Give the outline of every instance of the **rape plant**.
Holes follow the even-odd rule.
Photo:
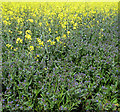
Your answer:
[[[111,111],[115,110],[119,110],[119,104],[118,77],[119,73],[118,48],[118,14],[117,3],[74,3],[58,2],[54,3],[50,2],[44,3],[13,3],[15,2],[8,3],[2,2],[2,42],[3,40],[2,55],[2,101],[3,111],[21,111],[26,110],[39,112],[40,111],[47,111],[45,110],[54,111],[64,110],[73,111],[84,111],[88,110],[101,111],[109,110]]]

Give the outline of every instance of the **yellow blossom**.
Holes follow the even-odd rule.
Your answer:
[[[68,36],[70,33],[70,31],[67,31]]]
[[[33,33],[29,30],[26,30],[26,34],[29,34],[27,33],[31,34]]]
[[[73,27],[73,29],[76,29],[76,27]]]
[[[34,46],[30,46],[29,49],[30,51],[34,50]]]
[[[47,70],[47,68],[43,68],[46,70]]]
[[[49,28],[49,32],[51,32],[51,28]]]
[[[40,27],[42,24],[42,22],[39,22]]]
[[[13,31],[9,30],[10,33],[13,33],[11,32]]]
[[[37,38],[37,41],[40,42],[41,42],[41,39]]]
[[[39,55],[36,56],[39,57]]]
[[[6,45],[8,48],[12,46],[10,44],[6,44]]]
[[[32,24],[33,23],[33,19],[28,19],[28,22],[29,20]]]
[[[17,38],[16,43],[23,43],[23,39],[19,38]]]
[[[18,47],[17,47],[13,50],[16,51],[18,50]]]
[[[13,49],[13,46],[11,46],[11,49]]]
[[[51,45],[55,45],[55,41],[53,41],[52,40]]]
[[[64,34],[63,37],[66,38],[66,34]]]
[[[40,44],[38,45],[42,46],[40,45],[44,46],[44,42],[42,41],[38,43]]]
[[[20,39],[21,38],[17,38],[16,43],[18,43]]]
[[[56,40],[59,42],[60,38],[60,36],[55,38],[57,39]]]
[[[77,26],[77,23],[75,23],[74,26]]]
[[[2,22],[7,25],[9,23],[5,20]]]
[[[53,42],[50,40],[50,39],[46,41],[48,42]]]
[[[18,31],[19,34],[22,34],[22,31]]]
[[[25,39],[32,40],[31,35],[27,34],[25,35]]]

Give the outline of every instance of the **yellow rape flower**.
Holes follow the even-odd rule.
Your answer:
[[[73,29],[76,29],[76,27],[73,27]]]
[[[74,26],[77,26],[77,23],[75,23]]]
[[[18,47],[17,47],[13,50],[16,51],[18,50]]]
[[[32,40],[31,35],[27,34],[25,35],[25,39]]]
[[[6,44],[6,45],[8,48],[12,46],[10,44]]]
[[[37,41],[40,42],[41,42],[41,39],[37,38]]]
[[[60,36],[55,38],[57,39],[56,40],[59,42],[60,38]]]
[[[70,33],[70,31],[67,31],[68,36]]]
[[[19,42],[22,43],[23,43],[23,39],[20,39]]]
[[[36,56],[39,57],[39,55]]]
[[[19,38],[17,38],[16,43],[23,43],[23,39]]]
[[[13,46],[11,46],[11,49],[13,49]]]
[[[27,33],[31,34],[33,33],[29,30],[26,30],[26,34],[29,34]]]
[[[51,32],[51,28],[49,28],[49,32]]]
[[[28,22],[29,20],[32,24],[33,23],[33,19],[28,19]]]
[[[30,46],[29,49],[30,51],[34,50],[34,46]]]
[[[50,45],[55,45],[55,41],[54,41],[50,43],[52,44]]]
[[[46,41],[48,42],[53,42],[50,40],[50,39]]]
[[[66,35],[64,33],[63,38],[66,38]]]
[[[104,29],[101,29],[102,32]]]
[[[38,45],[42,46],[40,45],[44,46],[44,42],[42,41],[38,43],[40,44]]]
[[[66,28],[66,25],[62,24],[62,28]]]
[[[18,43],[20,39],[21,38],[17,38],[16,43]]]
[[[18,31],[19,34],[22,34],[22,31]]]
[[[11,32],[13,31],[9,30],[10,33],[13,33]]]
[[[7,25],[9,23],[5,20],[2,22]]]
[[[39,22],[40,27],[42,24],[42,22]]]
[[[47,68],[43,68],[46,70],[47,70]]]

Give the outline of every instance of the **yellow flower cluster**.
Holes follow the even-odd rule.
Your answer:
[[[19,34],[22,34],[22,31],[18,31]]]
[[[55,45],[55,41],[53,41],[52,40],[51,45]]]
[[[32,24],[33,23],[33,19],[28,19],[28,22],[29,20]]]
[[[6,44],[6,45],[8,48],[12,46],[10,44]]]
[[[68,36],[70,33],[70,31],[67,31]]]
[[[56,40],[59,42],[60,40],[60,36],[55,38],[57,39]]]
[[[5,26],[6,27],[5,32],[9,32],[9,36],[13,34],[12,30],[9,30],[9,25],[13,24],[14,26],[14,22],[17,23],[15,27],[19,35],[23,33],[22,30],[26,21],[28,21],[27,24],[27,29],[29,26],[30,30],[25,30],[25,40],[28,40],[30,43],[32,39],[33,41],[32,35],[33,37],[31,30],[33,28],[31,25],[31,23],[35,23],[36,34],[39,33],[43,34],[43,33],[48,36],[52,34],[53,37],[57,37],[54,39],[57,41],[53,41],[51,38],[46,41],[50,44],[47,46],[54,45],[57,43],[60,44],[64,43],[59,40],[62,39],[71,38],[71,36],[70,34],[81,27],[85,26],[84,25],[88,28],[92,28],[93,27],[97,24],[99,25],[101,21],[104,24],[106,22],[107,18],[111,19],[112,17],[113,16],[118,14],[118,4],[116,3],[96,3],[92,2],[86,3],[67,3],[67,4],[63,2],[47,3],[15,3],[13,2],[9,4],[4,2],[2,5],[2,16],[3,26]],[[35,47],[41,47],[45,46],[45,42],[38,38],[37,39],[39,45]],[[100,29],[100,32],[98,38],[101,39],[103,38],[103,33],[104,29]],[[16,39],[16,44],[21,43],[23,43],[23,38],[22,40],[21,37]],[[104,18],[100,19],[102,20],[97,20],[97,15],[98,13],[102,14]],[[13,48],[11,45],[7,44],[6,46],[11,49]],[[33,50],[34,50],[34,46],[33,48],[32,46],[28,49]],[[29,15],[28,17],[28,13],[25,12],[28,10],[30,11]],[[17,51],[18,49],[19,48],[15,48],[14,51]],[[111,23],[109,24],[111,24],[115,21],[111,21]],[[85,9],[86,6],[87,8],[87,10],[83,10]],[[28,18],[24,19],[27,15]],[[40,6],[41,8],[43,10],[40,10]],[[111,9],[112,11],[112,12],[110,11]]]
[[[48,43],[49,41],[51,45],[55,45],[56,42],[55,41],[51,41],[51,39],[47,40]]]
[[[31,51],[35,50],[34,49],[34,46],[30,46],[29,49]]]
[[[26,30],[25,40],[28,39],[28,40],[32,40],[31,35],[32,34],[30,30]]]
[[[40,46],[43,47],[44,46],[44,42],[42,41],[40,40],[42,39],[37,38],[37,40]]]
[[[66,35],[65,33],[62,37],[66,39]]]
[[[14,51],[17,51],[18,49],[18,47],[14,48]]]
[[[42,22],[39,22],[40,27],[42,24]]]
[[[11,44],[6,44],[7,47],[12,49],[14,47],[10,45]]]
[[[16,43],[18,44],[19,43],[23,43],[23,39],[19,38],[17,38]]]
[[[50,38],[49,40],[46,41],[48,42],[52,42]]]

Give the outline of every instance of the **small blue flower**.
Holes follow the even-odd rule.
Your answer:
[[[61,105],[61,110],[63,110],[63,107]]]
[[[6,99],[1,100],[4,102],[5,100]]]
[[[44,106],[47,106],[45,103]]]
[[[16,104],[16,106],[19,106],[19,104]]]
[[[47,95],[49,94],[48,92]]]
[[[95,101],[98,102],[98,100]]]

